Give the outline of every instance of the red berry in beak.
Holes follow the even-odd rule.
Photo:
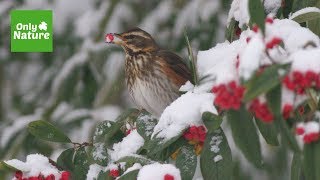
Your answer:
[[[105,42],[108,43],[112,43],[114,39],[114,35],[111,33],[110,33],[106,35],[105,38]]]

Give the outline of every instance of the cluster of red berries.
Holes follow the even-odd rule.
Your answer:
[[[204,126],[190,126],[192,127],[188,127],[190,128],[184,132],[183,137],[187,140],[193,143],[194,144],[199,144],[197,143],[203,144],[205,140],[206,136],[206,130]]]
[[[293,71],[293,72],[285,76],[283,80],[283,84],[289,89],[296,92],[298,94],[304,94],[306,89],[309,88],[316,87],[314,88],[320,89],[320,74],[318,74],[312,71],[308,71],[304,73],[299,71]]]
[[[291,104],[285,104],[283,107],[282,111],[282,115],[284,119],[288,119],[290,116],[293,110],[293,105]]]
[[[239,109],[241,105],[241,101],[243,97],[245,90],[245,89],[243,86],[237,85],[238,84],[234,81],[232,81],[226,84],[221,84],[212,88],[212,93],[216,93],[216,97],[214,101],[214,104],[220,108],[220,110],[227,110],[232,109],[237,110]]]
[[[121,174],[120,173],[118,169],[111,169],[109,173],[109,176],[116,178],[117,177]]]
[[[27,177],[23,177],[23,173],[21,171],[17,171],[16,170],[14,179],[17,180],[55,180],[56,178],[53,174],[46,176],[46,177],[42,175],[41,174],[37,176]],[[59,180],[69,180],[70,178],[70,172],[66,171],[63,171],[61,174],[61,176]]]
[[[309,131],[308,133],[308,129],[305,129],[309,127],[307,126],[311,124],[314,126],[319,126],[319,124],[315,122],[309,122],[305,124],[301,123],[296,126],[296,130],[295,131],[297,135],[303,136],[303,142],[306,144],[310,144],[310,143],[318,141],[320,137],[320,133],[319,130],[315,131]]]
[[[267,103],[263,102],[265,103],[260,102],[258,99],[254,99],[251,103],[249,107],[249,109],[253,114],[254,112],[255,117],[256,117],[266,123],[269,123],[273,121],[274,117],[274,116],[270,110],[267,104]]]
[[[167,174],[164,176],[164,180],[174,180],[174,176],[170,175],[171,174]]]

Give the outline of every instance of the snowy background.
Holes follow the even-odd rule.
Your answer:
[[[137,26],[152,34],[161,46],[175,51],[185,58],[187,57],[186,43],[183,34],[186,27],[195,52],[208,49],[217,43],[224,41],[224,34],[227,21],[227,17],[231,2],[230,0],[165,0],[161,1],[155,0],[111,0],[107,1],[97,0],[26,0],[8,1],[0,1],[0,155],[0,160],[16,158],[24,159],[27,154],[38,152],[55,159],[66,146],[50,143],[36,139],[26,131],[26,126],[29,122],[41,119],[50,121],[62,129],[75,142],[89,141],[96,123],[105,120],[114,120],[124,109],[134,106],[131,102],[124,85],[124,54],[120,48],[112,46],[106,46],[104,42],[104,35],[109,32],[121,32]],[[54,53],[10,53],[10,21],[9,12],[13,9],[52,9],[54,16]],[[4,172],[0,166],[0,179],[4,178]]]

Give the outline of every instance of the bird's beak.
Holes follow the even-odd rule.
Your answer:
[[[123,39],[120,34],[114,33],[108,33],[105,37],[105,43],[110,43],[119,45],[123,45],[124,42]]]

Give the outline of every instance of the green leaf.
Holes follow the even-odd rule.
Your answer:
[[[119,180],[132,180],[137,179],[137,178],[139,171],[140,170],[134,170],[132,171],[131,171],[119,177]]]
[[[294,152],[299,152],[300,150],[298,145],[293,134],[290,130],[284,119],[282,118],[281,109],[281,86],[278,86],[272,90],[266,95],[267,99],[268,106],[270,107],[272,111],[275,116],[275,118],[274,122],[277,127],[280,130],[278,130],[280,133],[284,143],[285,141]]]
[[[151,160],[142,156],[126,156],[122,158],[120,158],[120,159],[116,161],[116,163],[125,162],[129,164],[131,164],[138,163],[142,165],[145,165],[150,164],[155,162]]]
[[[232,110],[228,111],[227,115],[228,121],[231,127],[233,139],[234,139],[235,143],[239,148],[247,159],[251,162],[257,167],[261,167],[262,163],[262,158],[259,137],[256,130],[255,126],[253,122],[253,118],[244,107],[241,107],[241,109],[237,111]]]
[[[196,169],[197,163],[197,158],[196,154],[192,145],[187,144],[187,145],[181,147],[181,148],[176,160],[176,167],[180,169],[181,178],[185,180],[192,180],[193,177]]]
[[[109,175],[110,171],[105,171],[107,172],[101,171],[100,172],[98,175],[97,180],[114,180],[114,178],[110,176]]]
[[[114,123],[114,122],[106,120],[107,121],[100,122],[96,127],[93,137],[93,143],[98,142],[103,142],[105,139],[105,135],[113,128],[111,128]]]
[[[284,0],[282,10],[283,8],[283,16],[284,18],[288,18],[289,15],[292,11],[293,4],[294,0]],[[302,0],[298,0],[300,1]]]
[[[261,1],[257,0],[250,0],[248,1],[249,5],[249,10],[250,18],[251,23],[256,24],[260,27],[263,33],[264,33],[265,25],[265,19],[266,15],[265,14],[263,5]]]
[[[64,133],[54,126],[48,122],[47,121],[39,120],[38,121],[34,121],[28,124],[28,131],[33,135],[38,138],[43,140],[55,142],[70,143],[71,143],[71,141]]]
[[[219,129],[218,129],[213,132],[208,133],[206,138],[202,152],[200,158],[200,166],[202,174],[204,179],[225,180],[227,180],[231,179],[233,170],[232,161],[232,156],[230,148],[228,144],[227,139],[223,132],[221,128]]]
[[[89,165],[88,156],[86,152],[84,147],[82,147],[77,150],[76,151],[74,158],[74,166],[75,164],[74,173],[74,179],[76,179],[85,180],[86,178],[87,173],[89,169]]]
[[[235,31],[236,22],[234,18],[232,18],[230,22],[228,27],[226,29],[225,35],[227,40],[230,42],[232,42],[235,38],[234,39]]]
[[[320,12],[305,12],[307,13],[303,13],[297,16],[296,16],[293,18],[291,19],[299,23],[301,23],[306,22],[311,20],[320,19]],[[294,13],[296,13],[306,10],[304,9],[306,8],[302,9],[296,12]]]
[[[188,55],[191,67],[192,72],[192,76],[193,82],[191,82],[195,85],[198,85],[199,84],[198,79],[198,77],[196,65],[196,60],[193,54],[192,48],[187,34],[187,33],[186,29],[184,32],[184,36],[187,43],[188,51]]]
[[[291,180],[300,180],[301,174],[301,167],[302,169],[301,164],[302,166],[301,158],[301,154],[299,153],[294,153],[293,158],[291,164]]]
[[[136,121],[137,132],[146,140],[150,140],[153,132],[153,130],[156,125],[158,121],[156,118],[149,113],[145,111],[143,111],[138,117]]]
[[[108,136],[114,138],[110,138],[106,137],[108,133],[110,133],[111,129],[113,129],[115,123],[110,121],[103,121],[97,125],[93,138],[93,147],[92,152],[91,154],[94,161],[98,164],[104,166],[108,165],[109,161],[109,158],[107,150],[108,146],[122,139],[123,135],[121,136],[122,133],[119,128],[117,134],[112,136],[110,135]]]
[[[204,112],[202,115],[202,119],[205,125],[209,132],[213,132],[215,130],[219,128],[223,120],[224,119],[220,116],[214,114],[210,112]]]
[[[73,171],[74,167],[73,161],[74,155],[75,152],[73,148],[69,148],[71,149],[68,149],[62,152],[59,157],[58,156],[57,163],[58,167],[62,168],[63,170],[72,171]]]
[[[303,153],[303,157],[304,175],[306,180],[319,180],[320,178],[320,170],[319,172],[320,166],[320,144],[319,142],[315,142],[317,143],[305,144]]]
[[[256,123],[259,130],[262,135],[267,143],[271,145],[278,146],[279,144],[278,138],[277,137],[278,133],[276,128],[274,124],[272,123],[269,124],[265,123],[258,119],[256,119]]]
[[[320,37],[320,20],[318,17],[317,19],[311,20],[307,22],[307,27],[314,33]]]
[[[91,155],[92,153],[92,158],[95,162],[96,163],[102,166],[107,166],[109,164],[110,158],[108,153],[108,149],[105,144],[106,143],[95,143],[94,142],[92,151]]]
[[[181,136],[183,131],[181,133],[175,136],[168,140],[163,141],[165,140],[162,138],[155,138],[151,139],[148,143],[147,150],[149,151],[148,154],[151,155],[157,154],[159,152],[163,150],[178,140]]]
[[[244,96],[244,101],[247,102],[255,98],[260,95],[269,91],[275,87],[280,84],[280,79],[278,73],[279,69],[283,68],[284,66],[277,65],[273,65],[273,66],[266,68],[261,74],[253,76],[249,81],[245,83],[246,91],[246,92]]]

